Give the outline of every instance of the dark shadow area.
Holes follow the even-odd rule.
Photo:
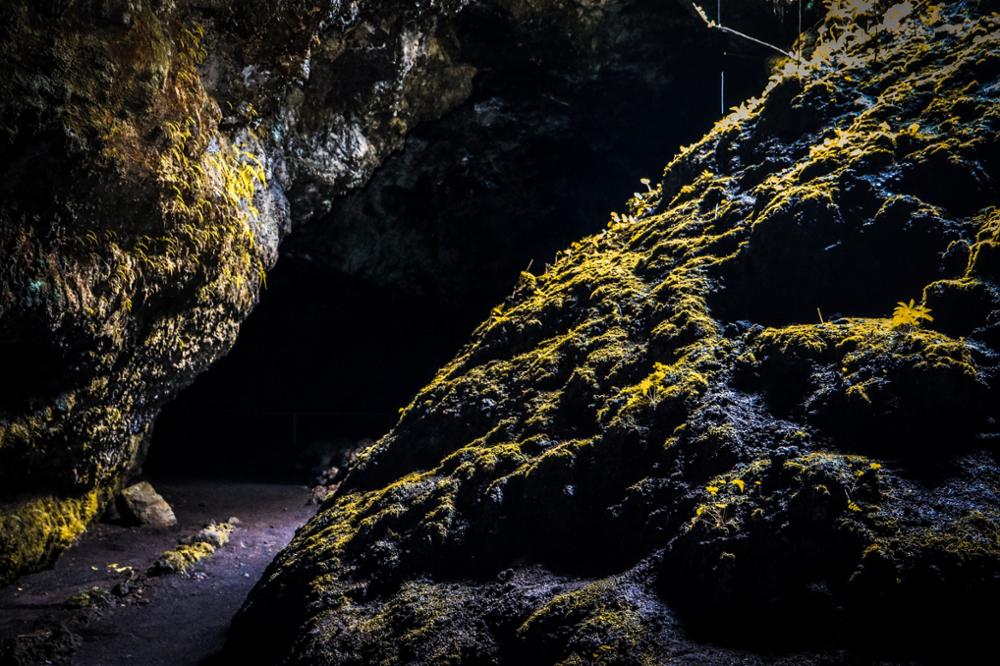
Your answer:
[[[13,412],[30,406],[58,394],[60,374],[65,362],[61,352],[46,341],[44,337],[32,332],[26,332],[16,337],[6,338],[0,336],[0,365],[4,373],[4,381],[0,383],[0,415],[8,411]]]
[[[155,476],[207,476],[308,482],[323,465],[328,451],[353,446],[361,439],[381,436],[393,423],[397,412],[440,365],[446,362],[482,314],[408,298],[391,289],[372,286],[283,260],[269,276],[269,285],[258,308],[243,326],[236,348],[165,409],[159,420],[145,470]]]
[[[954,222],[944,220],[911,199],[900,198],[880,210],[874,209],[875,195],[869,192],[856,192],[857,207],[848,214],[823,205],[795,215],[776,216],[767,224],[755,228],[747,248],[724,275],[724,289],[711,296],[712,313],[726,321],[746,321],[770,326],[809,323],[841,317],[884,317],[890,315],[897,302],[920,297],[924,285],[960,270],[967,258],[959,251],[944,256],[937,249],[962,235]],[[887,261],[886,257],[899,257],[900,261]]]

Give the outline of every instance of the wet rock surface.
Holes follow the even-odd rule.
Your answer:
[[[572,245],[542,274],[523,273],[516,289],[406,409],[392,432],[360,454],[338,490],[274,561],[235,621],[226,654],[291,664],[434,663],[869,663],[956,659],[987,649],[1000,569],[997,441],[1000,298],[997,283],[997,86],[1000,25],[990,3],[960,2],[919,8],[835,2],[801,57],[779,62],[764,94],[740,107],[672,161],[661,180],[613,216],[606,230]]]

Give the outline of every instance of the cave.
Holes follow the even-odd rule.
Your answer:
[[[549,31],[529,29],[489,8],[469,8],[456,18],[457,57],[477,70],[470,97],[439,119],[420,123],[359,191],[346,194],[318,219],[301,225],[282,242],[281,254],[232,351],[166,406],[158,418],[145,468],[152,475],[200,474],[306,483],[338,447],[353,447],[362,439],[377,439],[393,425],[400,409],[452,357],[472,331],[509,292],[521,271],[553,261],[556,251],[605,227],[609,214],[662,168],[663,157],[700,138],[721,116],[724,93],[734,106],[764,88],[771,51],[752,43],[725,43],[690,22],[691,35],[657,43],[685,17],[677,7],[657,2],[629,2],[617,9],[615,31],[635,30],[607,51],[581,58],[577,45],[551,38]],[[768,16],[775,39],[789,41],[794,29],[790,16]],[[698,49],[699,57],[682,68],[673,66],[688,49]],[[729,73],[728,93],[720,90],[721,73]],[[519,42],[517,56],[508,49]]]
[[[1000,22],[994,0],[924,3],[881,0],[796,0],[412,1],[67,0],[49,5],[13,0],[0,8],[0,249],[0,647],[0,664],[606,664],[955,664],[988,650],[1000,570],[1000,299],[997,128]]]

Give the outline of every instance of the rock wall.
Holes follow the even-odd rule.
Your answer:
[[[227,652],[286,664],[589,663],[827,663],[962,657],[990,647],[990,607],[1000,579],[1000,504],[996,455],[1000,326],[997,110],[1000,27],[993,3],[962,2],[921,6],[831,1],[824,21],[807,37],[803,55],[780,60],[764,94],[740,107],[671,162],[660,181],[612,216],[605,231],[570,246],[543,274],[523,274],[517,288],[404,411],[392,432],[364,452],[346,481],[273,563],[237,618]],[[788,656],[754,655],[749,647]]]
[[[227,39],[172,3],[5,3],[0,17],[5,71],[0,84],[0,166],[3,170],[0,239],[4,261],[0,294],[0,353],[4,374],[0,421],[0,583],[21,569],[43,563],[78,536],[137,458],[160,405],[233,344],[240,321],[252,308],[264,270],[273,262],[287,203],[272,182],[263,141],[254,129],[249,104],[231,128],[198,72],[208,59],[208,47]],[[276,59],[303,57],[288,39],[289,52],[259,54]],[[248,19],[261,9],[247,8]]]

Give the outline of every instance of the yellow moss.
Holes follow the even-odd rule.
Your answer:
[[[231,535],[236,528],[235,520],[231,522],[211,523],[194,535],[184,540],[174,548],[163,552],[150,569],[150,573],[187,573],[194,565],[211,556],[220,548],[227,544]]]
[[[520,640],[544,640],[546,627],[572,625],[577,633],[588,638],[578,644],[570,641],[564,645],[549,645],[547,649],[555,649],[560,656],[559,664],[619,664],[621,655],[627,655],[638,663],[652,665],[658,662],[647,644],[648,625],[637,606],[616,591],[614,585],[608,581],[598,581],[578,589],[557,595],[532,613],[516,631]],[[596,639],[602,641],[596,650],[590,647]]]
[[[914,299],[910,299],[908,303],[904,302],[899,302],[893,312],[890,323],[892,327],[897,328],[903,326],[918,326],[925,322],[933,322],[933,318],[930,313],[930,309],[922,304],[916,304]]]
[[[263,267],[256,253],[252,222],[260,215],[253,202],[256,194],[267,187],[267,179],[261,160],[244,146],[232,144],[215,129],[201,126],[197,117],[191,116],[180,122],[166,122],[163,127],[168,138],[168,148],[162,155],[158,176],[171,196],[164,204],[164,215],[174,219],[183,245],[165,241],[159,243],[164,251],[164,257],[157,256],[156,262],[163,262],[162,269],[179,264],[177,253],[183,251],[203,253],[213,250],[224,258],[216,271],[217,279],[202,285],[203,300],[211,300],[210,294],[231,285],[241,291],[249,277],[261,274]]]
[[[211,544],[201,542],[193,544],[186,544],[180,545],[173,549],[166,551],[160,556],[159,565],[163,569],[179,573],[186,573],[198,562],[212,555],[216,550]]]
[[[767,346],[777,348],[784,356],[795,350],[800,350],[818,354],[825,351],[839,336],[840,329],[831,324],[823,323],[819,324],[802,324],[779,328],[768,328],[760,333],[760,340]]]
[[[37,497],[21,503],[16,503],[0,507],[0,535],[4,536],[0,543],[0,583],[5,583],[16,573],[30,567],[43,564],[76,541],[99,511],[107,497],[109,491],[93,490],[80,497],[72,498],[49,496]]]
[[[793,325],[781,328],[768,328],[760,333],[744,360],[752,362],[764,356],[768,348],[779,350],[784,357],[797,352],[817,359],[826,353],[837,353],[840,357],[839,368],[845,383],[847,395],[871,404],[872,400],[868,388],[883,378],[864,373],[880,359],[920,369],[953,370],[969,377],[970,381],[980,381],[980,371],[966,342],[929,329],[918,328],[913,322],[902,324],[892,319],[846,319],[834,324]]]
[[[697,397],[708,387],[709,382],[706,374],[697,370],[690,361],[684,359],[668,366],[658,362],[654,363],[653,371],[637,384],[627,388],[622,393],[629,398],[624,409],[629,410],[644,406],[656,406],[659,402],[680,400]]]

